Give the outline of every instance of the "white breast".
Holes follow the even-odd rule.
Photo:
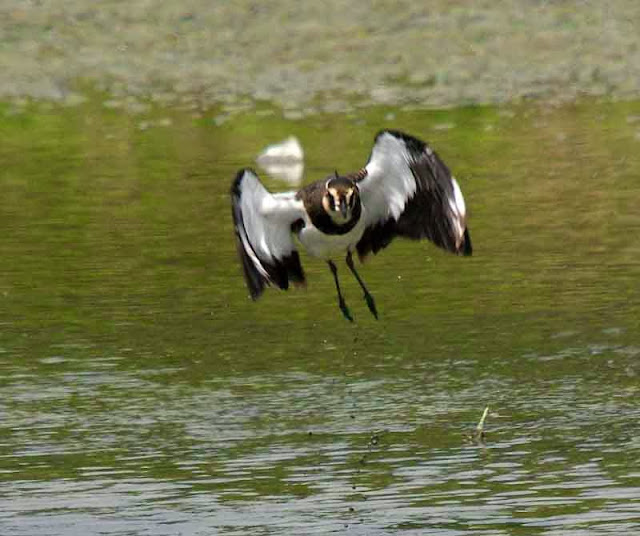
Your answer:
[[[340,256],[345,255],[348,250],[353,251],[357,243],[363,235],[365,227],[364,209],[362,209],[362,213],[358,222],[350,232],[340,235],[331,235],[323,233],[312,224],[308,217],[305,217],[305,226],[299,233],[298,238],[307,251],[314,256],[326,260]]]

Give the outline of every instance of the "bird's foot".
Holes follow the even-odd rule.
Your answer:
[[[374,299],[372,295],[367,292],[364,294],[364,298],[367,304],[370,311],[376,320],[378,319],[378,314]]]
[[[341,298],[339,301],[339,307],[343,315],[348,321],[353,322],[353,318],[344,300]]]

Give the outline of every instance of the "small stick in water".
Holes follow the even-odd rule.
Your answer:
[[[484,423],[489,411],[489,407],[487,406],[484,411],[482,416],[476,428],[476,439],[480,441],[483,441],[485,436],[484,429]]]

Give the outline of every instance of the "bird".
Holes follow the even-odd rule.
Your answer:
[[[367,164],[356,172],[340,175],[337,171],[296,191],[270,193],[252,168],[243,168],[238,171],[231,185],[231,206],[238,253],[251,299],[257,300],[268,285],[287,290],[290,283],[305,285],[306,280],[298,251],[298,244],[302,245],[307,253],[326,262],[333,276],[339,309],[347,320],[353,322],[353,316],[345,301],[339,280],[335,259],[344,256],[346,264],[363,291],[365,301],[373,317],[379,318],[376,302],[355,267],[352,255],[356,252],[361,262],[371,253],[376,254],[398,237],[420,240],[425,238],[447,251],[464,256],[472,255],[472,244],[468,227],[465,201],[458,183],[447,166],[429,144],[400,130],[385,129],[377,133]]]

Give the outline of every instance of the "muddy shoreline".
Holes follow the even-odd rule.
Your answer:
[[[0,100],[20,102],[23,98],[74,104],[82,100],[88,86],[105,92],[111,105],[123,105],[134,111],[148,101],[186,108],[220,107],[223,112],[251,109],[263,101],[280,108],[292,118],[314,112],[338,112],[371,105],[446,107],[470,104],[502,103],[531,98],[555,101],[587,95],[636,100],[640,95],[640,5],[636,0],[546,2],[517,0],[471,2],[436,0],[424,5],[407,1],[370,5],[336,0],[320,3],[279,2],[271,4],[242,1],[227,4],[190,0],[184,2],[108,1],[93,4],[78,0],[31,1],[7,0],[0,7],[0,66]]]

